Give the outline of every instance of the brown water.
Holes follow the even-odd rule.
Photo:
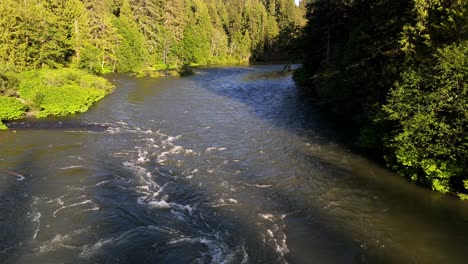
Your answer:
[[[465,263],[468,256],[468,204],[415,186],[385,169],[356,154],[337,143],[348,132],[331,124],[330,118],[300,96],[289,74],[279,72],[283,66],[256,66],[200,69],[196,76],[181,78],[139,79],[117,74],[108,78],[118,86],[115,93],[107,97],[88,113],[63,119],[50,119],[46,126],[34,124],[28,129],[0,133],[0,263]],[[82,123],[103,125],[96,129]]]

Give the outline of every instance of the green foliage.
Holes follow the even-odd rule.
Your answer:
[[[19,75],[19,85],[18,92],[22,98],[32,103],[32,106],[38,110],[36,116],[41,117],[52,115],[63,115],[84,112],[95,102],[99,100],[107,94],[112,91],[113,88],[111,84],[103,78],[97,77],[82,71],[74,69],[63,69],[53,70],[43,69],[25,72]]]
[[[294,39],[298,39],[297,28],[303,25],[304,8],[295,6],[293,0],[282,0],[277,3],[259,0],[234,1],[212,0],[174,0],[170,1],[150,0],[70,0],[66,1],[52,0],[28,0],[22,1],[4,0],[0,6],[0,65],[9,71],[18,72],[45,67],[52,68],[71,67],[85,70],[97,74],[113,72],[134,72],[139,74],[149,69],[164,68],[180,67],[184,64],[207,64],[221,61],[275,58],[281,58],[281,52],[285,52],[284,60],[290,58],[291,44],[295,45]]]
[[[24,1],[4,0],[0,6],[0,26],[1,30],[0,47],[0,62],[12,68],[12,70],[20,71],[45,66],[55,67],[63,65],[66,61],[69,54],[70,44],[68,39],[65,24],[64,17],[60,15],[60,6],[51,7],[50,1]]]
[[[210,43],[213,32],[213,28],[207,7],[201,0],[186,0],[186,26],[184,30],[184,37],[182,42],[183,54],[182,62],[185,64],[207,64],[208,60],[211,56],[210,51]]]
[[[21,101],[15,98],[10,97],[0,96],[0,130],[3,130],[8,128],[1,122],[4,121],[10,120],[14,119],[17,119],[23,117],[25,113],[26,107]]]
[[[95,102],[101,99],[106,94],[103,90],[99,90],[88,88],[83,88],[71,85],[68,85],[60,87],[48,87],[36,92],[34,95],[34,100],[41,110],[37,115],[39,117],[44,117],[50,115],[63,115],[72,114],[80,112],[84,112]]]
[[[141,68],[145,55],[143,47],[143,35],[139,32],[137,24],[133,19],[133,15],[127,0],[124,0],[121,8],[119,17],[113,19],[113,24],[116,28],[118,33],[122,36],[122,40],[119,45],[116,54],[118,59],[117,60],[116,70],[120,72],[130,72],[135,71]]]
[[[309,4],[307,14],[308,22],[304,32],[305,37],[306,57],[303,68],[295,74],[295,79],[319,98],[321,103],[347,119],[352,120],[360,132],[356,143],[359,147],[368,148],[385,154],[388,165],[401,174],[442,193],[455,193],[465,200],[468,196],[468,96],[467,91],[468,59],[467,1],[381,0],[357,0],[353,1],[315,1]]]
[[[291,27],[301,26],[304,8],[295,6],[293,0],[282,0],[277,4],[261,0],[232,1],[216,0],[173,0],[169,1],[151,0],[2,0],[0,7],[0,96],[20,97],[37,116],[60,115],[86,111],[92,103],[98,100],[110,91],[110,86],[105,80],[86,73],[101,74],[116,72],[134,73],[138,76],[160,76],[159,69],[176,76],[193,72],[184,65],[203,65],[213,63],[238,62],[271,57],[291,48],[291,38],[298,38],[291,34]]]
[[[16,96],[16,92],[17,82],[18,84],[17,76],[15,73],[9,72],[2,72],[0,69],[0,96],[9,96],[13,97]]]
[[[398,129],[394,131],[389,145],[396,162],[395,166],[399,170],[403,170],[415,180],[431,185],[433,189],[443,192],[468,192],[461,182],[468,180],[468,141],[466,135],[468,123],[468,40],[458,44],[452,44],[439,49],[425,64],[412,65],[403,71],[401,81],[397,82],[394,89],[390,92],[387,104],[384,107],[389,119],[398,123]]]

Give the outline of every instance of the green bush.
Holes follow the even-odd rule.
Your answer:
[[[388,102],[384,107],[388,119],[397,122],[398,128],[392,135],[389,144],[391,151],[390,159],[395,163],[394,168],[401,173],[408,176],[413,180],[429,185],[433,189],[443,193],[457,193],[464,199],[468,193],[468,138],[467,134],[468,124],[468,40],[458,44],[451,44],[439,49],[433,56],[424,63],[416,63],[402,73],[402,78],[390,92]]]
[[[35,116],[42,117],[50,115],[55,115],[62,116],[64,115],[87,111],[92,104],[107,95],[105,91],[91,88],[82,88],[78,86],[70,85],[59,87],[47,87],[39,91],[35,95],[35,99],[40,98],[37,102],[41,110]]]
[[[17,74],[16,74],[12,72],[7,69],[5,69],[0,66],[0,96],[13,97],[17,94],[15,89],[17,86],[17,82],[18,82],[17,78]]]
[[[36,116],[41,117],[52,115],[63,115],[84,112],[95,102],[99,100],[112,91],[113,87],[108,81],[103,78],[95,76],[80,70],[67,68],[54,70],[46,69],[24,72],[19,75],[19,85],[18,90],[20,97],[30,102],[32,106],[38,110]]]
[[[17,99],[16,98],[0,96],[0,130],[3,130],[7,128],[2,122],[3,121],[15,119],[23,117],[26,109],[26,106]]]

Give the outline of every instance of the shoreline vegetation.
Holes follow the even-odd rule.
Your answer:
[[[95,103],[111,92],[115,88],[110,82],[103,78],[77,69],[67,68],[61,69],[43,69],[26,71],[9,77],[9,81],[15,83],[7,88],[2,90],[2,95],[0,95],[0,130],[4,130],[8,127],[2,122],[20,119],[26,116],[31,116],[39,118],[53,115],[58,116],[85,112]]]
[[[381,157],[389,168],[416,183],[442,193],[468,200],[468,24],[468,1],[432,1],[408,0],[390,1],[360,0],[351,2],[329,1],[313,1],[307,7],[307,24],[304,29],[305,58],[302,69],[297,70],[294,75],[295,81],[322,106],[351,123],[356,131],[355,145],[371,155]]]
[[[257,0],[173,0],[169,1],[151,0],[28,0],[22,1],[4,0],[0,6],[0,99],[0,129],[7,129],[3,122],[27,116],[42,117],[52,115],[58,116],[86,111],[91,105],[112,91],[112,85],[99,76],[110,73],[126,73],[141,77],[145,76],[158,77],[165,75],[182,76],[193,74],[192,66],[227,64],[243,62],[282,60],[300,57],[295,42],[300,36],[301,29],[305,24],[305,4],[296,6],[293,0],[275,0],[271,1]]]
[[[14,84],[0,90],[0,131],[8,129],[7,124],[12,121],[17,121],[29,117],[39,118],[50,116],[65,116],[67,115],[86,112],[92,105],[109,94],[115,89],[114,85],[102,76],[94,75],[82,70],[70,68],[64,68],[60,69],[42,69],[29,71],[18,74],[10,75],[8,81]],[[238,61],[232,60],[221,63],[202,65],[184,65],[179,68],[173,68],[158,70],[154,70],[147,72],[132,72],[127,74],[138,78],[145,77],[157,78],[169,76],[178,77],[189,76],[195,74],[194,70],[198,67],[207,67],[270,64],[285,64],[291,72],[290,65],[299,63],[301,61],[285,61],[283,60],[258,62]],[[6,78],[0,75],[0,87],[6,83]]]

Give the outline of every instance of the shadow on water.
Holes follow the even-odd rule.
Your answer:
[[[271,66],[266,68],[228,68],[206,69],[207,73],[192,77],[201,87],[217,95],[234,99],[250,107],[252,112],[259,118],[279,128],[301,136],[315,137],[318,136],[337,142],[344,142],[349,133],[343,127],[336,123],[337,119],[333,117],[330,113],[317,107],[312,99],[303,96],[292,80],[292,73],[287,71],[281,70],[281,66]],[[225,78],[217,78],[222,75]]]
[[[465,203],[413,185],[362,157],[356,155],[342,145],[348,132],[342,126],[336,125],[330,115],[314,106],[308,99],[304,99],[297,90],[289,75],[277,71],[277,66],[266,70],[234,68],[206,70],[213,78],[202,75],[193,77],[193,81],[199,83],[200,87],[219,96],[234,99],[248,106],[258,118],[305,141],[323,145],[330,145],[335,155],[330,157],[325,152],[306,149],[297,149],[298,157],[305,159],[311,164],[320,164],[319,168],[331,171],[327,181],[334,181],[339,191],[327,198],[334,188],[328,184],[323,191],[315,189],[317,178],[312,175],[309,180],[292,179],[303,186],[296,186],[292,183],[276,186],[277,191],[282,199],[291,201],[293,209],[308,212],[306,217],[320,226],[310,233],[314,235],[318,230],[333,230],[333,239],[342,237],[353,245],[358,244],[363,255],[356,257],[358,262],[385,263],[416,263],[422,261],[461,261],[467,255],[463,247],[468,244],[468,239],[458,234],[466,232],[468,215]],[[428,249],[424,250],[426,242],[432,244],[430,248],[436,248],[443,252],[441,256],[430,257],[431,253]],[[427,235],[433,230],[440,231],[442,225],[444,234]],[[328,210],[335,202],[337,210]],[[413,241],[415,247],[408,245],[408,241]],[[359,222],[363,223],[358,227],[352,226]],[[352,204],[360,201],[364,203],[360,205]],[[321,205],[321,198],[327,203]],[[349,219],[336,219],[341,216]],[[217,75],[226,77],[217,79]],[[383,207],[380,213],[377,207]],[[387,238],[386,242],[378,240]],[[351,197],[345,197],[349,192]]]
[[[280,183],[277,187],[279,198],[287,201],[297,210],[304,212],[309,219],[323,223],[326,229],[332,229],[339,233],[349,235],[351,240],[360,245],[359,263],[439,263],[443,262],[462,263],[466,255],[465,247],[468,243],[468,238],[462,234],[466,233],[468,221],[468,212],[464,203],[454,198],[434,193],[410,184],[385,169],[378,167],[363,158],[357,160],[361,165],[340,164],[309,153],[300,153],[302,158],[308,160],[320,169],[316,171],[311,171],[309,176],[302,176],[306,179],[300,179],[300,186],[289,183]],[[323,185],[317,184],[321,179],[328,182],[331,174],[335,175],[334,184]],[[315,176],[323,173],[322,177]],[[431,249],[437,249],[437,253]]]
[[[24,153],[11,153],[11,155],[18,155],[19,162],[15,162],[13,166],[9,165],[9,160],[2,160],[0,163],[0,257],[1,263],[17,263],[18,259],[25,251],[31,238],[35,236],[35,231],[37,227],[35,221],[39,216],[35,212],[31,211],[31,206],[33,202],[33,198],[30,194],[34,184],[32,177],[31,165],[34,161],[34,152],[31,150]]]
[[[250,116],[235,115],[225,123],[216,116],[207,116],[217,127],[207,132],[208,140],[202,135],[206,119],[190,115],[190,110],[200,106],[188,101],[196,99],[209,106],[193,113],[208,113],[226,102],[229,106],[219,111],[228,114],[238,105],[216,98],[192,98],[190,93],[186,104],[173,106],[179,102],[175,96],[192,90],[162,88],[152,90],[152,80],[124,80],[126,91],[114,93],[116,100],[106,99],[99,108],[90,111],[91,120],[118,121],[124,125],[111,124],[108,132],[81,130],[74,134],[47,132],[52,143],[58,143],[54,154],[37,159],[34,152],[2,153],[20,161],[10,170],[29,175],[33,169],[36,178],[47,177],[39,187],[30,178],[20,182],[0,171],[0,209],[8,213],[0,214],[0,257],[6,257],[9,263],[195,263],[259,263],[350,263],[455,263],[464,259],[468,214],[464,204],[411,185],[387,171],[335,143],[344,131],[332,131],[324,122],[333,127],[333,122],[301,97],[286,73],[276,72],[282,66],[270,67],[202,69],[200,75],[185,78],[180,86],[192,81],[210,93],[242,103],[259,119],[273,126],[277,141],[268,141],[267,125],[242,138],[243,127],[234,130],[233,141],[224,152],[207,151],[214,144],[223,144],[226,136],[230,136],[228,122]],[[36,241],[25,243],[35,234],[30,208],[34,202],[31,193],[41,193],[42,226]],[[259,157],[257,146],[250,146],[250,136],[269,146],[265,161]],[[56,172],[36,170],[35,160],[52,161],[49,165]],[[179,146],[161,144],[179,134],[183,135]],[[169,123],[147,123],[152,119],[167,118]],[[69,155],[86,157],[81,161],[62,158]],[[444,252],[449,257],[435,255],[434,248]],[[246,158],[237,162],[236,149]],[[275,142],[281,143],[283,149],[276,149]],[[167,157],[166,162],[159,162],[160,157]],[[183,149],[191,147],[195,154]],[[159,134],[160,129],[169,135]],[[243,123],[232,122],[238,127]]]

